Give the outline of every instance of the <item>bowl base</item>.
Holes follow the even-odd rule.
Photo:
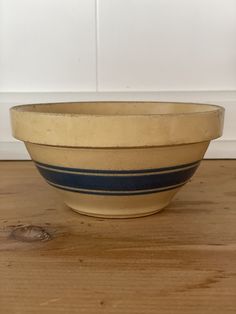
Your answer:
[[[147,216],[155,214],[163,210],[168,204],[164,207],[160,208],[153,211],[144,212],[140,213],[140,212],[135,213],[124,213],[126,214],[116,213],[111,215],[102,213],[94,212],[83,211],[79,209],[73,208],[71,206],[67,205],[69,208],[75,212],[83,215],[101,218],[115,219],[114,218],[122,219],[131,218],[135,218]],[[125,211],[127,212],[127,210]]]
[[[155,193],[140,195],[124,196],[120,197],[120,196],[95,195],[79,193],[56,189],[60,193],[65,204],[69,207],[74,211],[84,215],[105,218],[132,218],[146,216],[151,215],[160,211],[168,205],[171,201],[174,196],[178,191],[180,187],[166,191]]]

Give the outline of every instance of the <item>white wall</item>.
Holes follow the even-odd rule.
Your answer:
[[[8,112],[9,107],[16,104],[37,102],[115,99],[142,99],[205,102],[223,105],[226,109],[226,116],[224,136],[211,145],[207,156],[213,158],[236,158],[236,18],[236,0],[230,0],[33,0],[0,0],[0,159],[26,158],[27,156],[22,144],[14,140],[11,136]]]
[[[0,62],[0,68],[1,72],[0,81],[0,90],[14,92],[43,91],[80,90],[91,91],[95,89],[96,85],[96,77],[95,73],[96,63],[95,22],[95,11],[94,0],[1,0],[0,20],[1,26],[0,41],[1,45]]]
[[[196,90],[230,90],[236,88],[236,51],[236,0],[100,0],[98,7],[98,56],[99,84],[100,90]]]

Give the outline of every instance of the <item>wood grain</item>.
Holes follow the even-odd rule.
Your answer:
[[[60,199],[51,187],[47,185],[39,175],[31,162],[0,162],[0,169],[0,288],[0,312],[10,314],[59,313],[131,313],[169,313],[194,314],[217,313],[221,314],[236,313],[236,160],[204,161],[194,178],[176,197],[170,206],[159,214],[143,218],[121,220],[92,218],[80,215],[63,206]]]

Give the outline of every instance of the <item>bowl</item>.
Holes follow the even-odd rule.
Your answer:
[[[64,203],[77,212],[91,216],[119,218],[144,216],[155,213],[167,206],[175,195],[190,179],[198,167],[204,155],[211,140],[221,136],[223,127],[224,109],[217,105],[165,102],[110,102],[89,102],[38,104],[16,106],[11,108],[11,114],[12,128],[14,137],[24,142],[29,153],[37,168],[46,181],[61,194]]]

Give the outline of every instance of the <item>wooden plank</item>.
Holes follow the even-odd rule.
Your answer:
[[[30,162],[0,162],[0,189],[0,313],[30,314],[39,313],[146,313],[202,313],[236,313],[236,171],[236,160],[204,161],[194,178],[176,197],[170,206],[162,212],[155,215],[143,218],[122,220],[92,218],[77,214],[65,207],[53,189],[44,182]],[[24,233],[20,233],[18,228],[23,226],[32,228]]]

